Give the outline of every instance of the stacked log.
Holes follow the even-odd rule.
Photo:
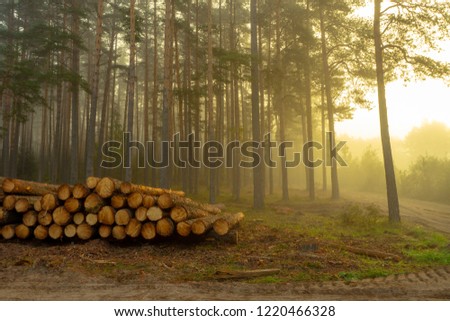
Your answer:
[[[136,239],[148,240],[169,238],[173,236],[187,237],[191,235],[204,236],[214,233],[219,236],[224,236],[230,233],[245,216],[241,213],[234,214],[223,213],[221,208],[212,205],[198,202],[186,197],[184,192],[133,184],[106,177],[102,178],[89,177],[84,184],[69,185],[69,184],[56,185],[5,178],[0,178],[0,235],[5,239],[17,238],[22,239],[34,238],[38,240],[71,240],[75,238],[81,240],[88,240],[96,237],[115,240]]]

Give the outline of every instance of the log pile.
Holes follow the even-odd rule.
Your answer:
[[[135,239],[149,240],[170,238],[178,236],[182,239],[193,235],[201,236],[213,234],[219,237],[234,234],[233,230],[244,217],[243,213],[232,214],[223,212],[218,206],[198,202],[186,197],[184,192],[133,184],[106,177],[87,177],[85,184],[67,185],[69,184],[55,185],[0,177],[0,238],[9,240],[14,238],[23,239],[33,238],[39,240],[71,240],[75,239],[84,240],[99,238],[116,240]]]

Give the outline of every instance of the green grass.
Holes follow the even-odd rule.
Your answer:
[[[251,280],[250,283],[256,284],[260,284],[262,283],[267,284],[280,283],[286,281],[276,276],[265,276],[267,277],[262,277]]]
[[[391,274],[390,271],[380,268],[371,268],[373,269],[369,269],[360,271],[350,271],[348,272],[344,271],[339,273],[339,278],[340,278],[346,281],[351,281],[369,278],[385,277]]]
[[[404,222],[396,225],[390,224],[386,215],[382,213],[380,209],[371,204],[354,204],[343,201],[319,200],[314,203],[305,198],[299,198],[286,202],[273,201],[268,203],[266,209],[258,211],[250,209],[246,212],[246,225],[255,220],[280,231],[288,231],[307,239],[316,239],[320,242],[357,246],[370,249],[375,249],[402,256],[403,260],[396,262],[370,258],[342,251],[338,256],[344,260],[352,260],[356,262],[349,270],[346,266],[340,271],[333,274],[322,262],[307,262],[301,267],[306,270],[290,273],[288,277],[276,277],[290,281],[304,281],[334,279],[353,280],[368,278],[384,277],[388,275],[415,272],[421,269],[435,267],[450,264],[449,238],[439,233]],[[294,209],[291,214],[276,214],[276,207],[289,207]],[[275,249],[282,251],[289,248],[289,244],[276,244]],[[272,279],[263,279],[257,282],[273,283]],[[233,203],[232,209],[239,210],[240,204]]]
[[[411,262],[421,264],[446,265],[450,265],[450,251],[446,251],[438,248],[439,249],[426,249],[416,250],[418,249],[406,250],[404,253]]]

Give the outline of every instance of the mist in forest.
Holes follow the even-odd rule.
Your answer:
[[[307,195],[313,201],[317,195],[338,199],[343,191],[388,193],[391,208],[396,208],[397,190],[401,196],[447,202],[450,191],[450,130],[444,123],[425,122],[400,140],[389,136],[389,96],[396,93],[386,92],[386,84],[397,80],[409,82],[431,78],[450,80],[449,62],[432,58],[442,43],[450,38],[450,4],[442,1],[355,1],[285,0],[269,1],[203,0],[177,1],[171,0],[53,1],[8,0],[0,2],[0,24],[1,162],[0,175],[57,183],[82,181],[88,176],[110,176],[118,179],[167,188],[180,188],[191,194],[208,194],[211,202],[222,196],[237,200],[252,193],[255,207],[263,206],[264,196],[274,194],[287,201],[292,196]],[[381,115],[372,122],[380,125],[380,138],[363,140],[336,134],[335,125],[352,117],[356,110],[372,109],[376,104]],[[203,160],[205,154],[186,141],[191,133],[200,146],[212,141],[224,147],[232,166],[176,166],[175,162],[192,158]],[[167,160],[170,166],[141,166],[150,153],[157,160]],[[105,167],[100,164],[113,154],[120,158],[119,166]],[[244,152],[226,147],[234,142],[245,145]],[[268,134],[277,145],[271,151],[264,139]],[[287,166],[285,162],[296,160],[296,154],[302,156],[298,166]],[[264,166],[265,157],[272,157],[278,166]],[[156,146],[151,152],[144,148],[147,142],[154,142]],[[175,148],[167,153],[162,141]],[[218,158],[216,146],[208,151]],[[243,160],[254,166],[239,166]],[[394,222],[398,217],[393,209],[391,216]],[[369,97],[375,90],[378,98]]]

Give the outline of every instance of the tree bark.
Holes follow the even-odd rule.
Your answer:
[[[258,47],[257,18],[257,0],[251,0],[251,53],[252,57],[251,62],[251,77],[252,99],[252,133],[254,142],[261,142],[260,115],[260,106],[259,97],[260,93],[259,88],[259,64],[258,60],[259,56]],[[257,149],[257,153],[260,158],[259,164],[254,161],[253,168],[253,208],[260,209],[264,207],[264,195],[265,191],[264,180],[264,168],[262,148],[259,146]]]
[[[135,30],[136,26],[135,7],[135,0],[130,0],[130,60],[129,64],[128,87],[128,108],[127,131],[130,136],[130,141],[133,136],[133,131],[134,103],[135,96],[136,68],[135,64],[136,54],[136,34]],[[132,168],[131,163],[132,157],[131,150],[131,146],[124,146],[125,148],[124,154],[125,170],[125,181],[131,181],[132,177]]]
[[[400,222],[400,213],[398,197],[395,174],[393,160],[389,129],[388,120],[386,97],[384,73],[382,36],[381,31],[381,0],[374,0],[374,33],[375,55],[377,79],[378,97],[380,123],[381,137],[384,161],[385,173],[387,192],[389,219],[390,223],[395,223]]]
[[[170,142],[171,127],[172,103],[172,82],[173,74],[172,76],[173,53],[172,10],[173,0],[165,0],[165,30],[164,53],[164,74],[163,97],[162,122],[162,127],[161,138],[163,142]],[[165,167],[160,170],[160,186],[163,188],[170,188],[170,167]],[[170,152],[164,148],[162,151],[162,157],[170,160]]]
[[[310,46],[309,40],[305,40],[305,55],[306,61],[304,66],[305,82],[305,95],[306,105],[307,127],[307,136],[308,144],[313,143],[313,123],[312,108],[311,85],[311,59]],[[308,174],[308,189],[310,201],[315,199],[315,171],[314,167],[312,163],[314,158],[313,149],[311,145],[306,156],[308,160],[307,162]],[[311,1],[307,0],[307,9],[306,16],[307,14],[306,24],[307,30],[312,32],[312,29],[310,17],[310,2]]]
[[[244,219],[244,214],[241,212],[233,214],[228,214],[224,215],[219,218],[214,222],[213,227],[214,230],[217,234],[222,236],[228,234],[231,229],[238,224]]]
[[[72,85],[72,115],[71,138],[70,177],[71,183],[75,183],[78,179],[79,143],[78,137],[79,135],[79,84],[77,79]],[[78,12],[79,8],[78,0],[72,0],[72,33],[77,36],[79,36],[80,20]],[[72,46],[72,72],[78,75],[80,72],[80,51],[77,45],[73,41]]]
[[[15,194],[32,195],[44,195],[48,193],[56,193],[59,186],[57,185],[48,184],[29,181],[22,180],[18,179],[13,179],[7,178],[3,180],[2,188],[5,193]]]
[[[335,159],[336,153],[334,149],[335,141],[334,116],[334,109],[332,96],[331,83],[331,77],[329,69],[328,56],[328,50],[327,45],[323,6],[321,5],[319,9],[320,11],[320,22],[321,36],[322,58],[323,77],[325,84],[325,91],[327,103],[328,125],[328,129],[330,133],[329,151],[332,162],[331,165],[331,175],[332,195],[332,199],[339,199],[340,195],[337,167],[337,163]],[[326,175],[324,178],[324,184],[326,181]],[[325,162],[325,158],[323,161]]]
[[[94,162],[95,132],[97,116],[98,91],[99,83],[100,64],[101,52],[102,25],[103,13],[103,0],[98,0],[97,13],[96,35],[95,40],[95,47],[94,68],[92,86],[91,106],[89,115],[89,119],[87,131],[86,144],[86,175],[91,177],[94,173]]]

